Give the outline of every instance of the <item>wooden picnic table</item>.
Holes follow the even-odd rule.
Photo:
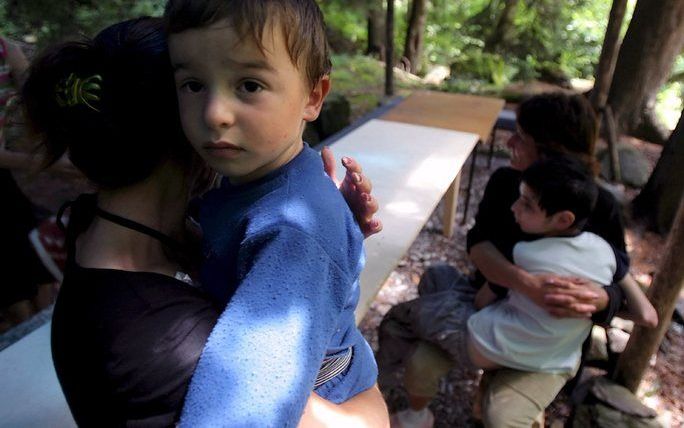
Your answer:
[[[459,94],[431,91],[418,91],[413,93],[395,107],[382,116],[382,119],[412,124],[421,125],[477,134],[482,142],[487,141],[490,136],[497,118],[505,103],[503,99],[471,95]]]
[[[339,139],[331,148],[337,158],[344,156],[353,156],[363,167],[364,173],[373,180],[373,192],[380,205],[379,215],[383,222],[383,231],[365,240],[366,266],[361,275],[361,297],[356,312],[357,323],[365,315],[379,289],[413,242],[441,199],[457,178],[463,165],[478,141],[478,135],[438,128],[375,119],[370,121]]]
[[[405,123],[421,125],[477,134],[479,137],[478,144],[483,143],[491,139],[490,156],[490,163],[494,142],[491,136],[498,116],[505,104],[505,100],[497,98],[460,94],[431,91],[416,91],[384,115],[382,119]],[[448,237],[452,237],[460,180],[460,174],[454,181],[447,193],[446,210],[444,217],[444,234]],[[474,148],[468,182],[466,189],[466,198],[462,224],[466,221],[470,200],[473,177],[476,164],[477,148]]]

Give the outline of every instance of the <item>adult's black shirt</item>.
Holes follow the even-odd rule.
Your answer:
[[[52,325],[52,352],[57,375],[76,423],[83,427],[130,426],[162,427],[175,425],[179,417],[188,385],[207,338],[220,313],[203,293],[182,281],[158,273],[82,268],[75,263],[73,242],[78,233],[74,223],[83,223],[82,213],[75,212],[80,207],[73,207],[68,238],[70,256],[54,311]]]
[[[491,242],[509,261],[513,262],[513,248],[517,242],[538,239],[540,236],[528,234],[522,231],[516,222],[510,206],[518,199],[522,173],[507,166],[498,169],[491,175],[480,203],[474,226],[467,233],[467,247],[468,253],[475,244],[486,241]],[[624,265],[628,266],[629,262],[624,239],[624,222],[617,202],[611,193],[599,186],[599,191],[596,205],[583,229],[600,236],[614,247],[616,255]],[[614,316],[622,304],[624,295],[619,285],[612,284],[604,288],[609,295],[609,303],[607,308],[593,317],[595,322],[607,322]],[[479,286],[486,280],[479,270],[476,274],[476,282]],[[493,284],[492,288],[498,295],[505,294],[506,289]]]

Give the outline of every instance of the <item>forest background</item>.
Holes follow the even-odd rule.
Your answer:
[[[514,94],[502,92],[512,81],[527,81],[539,79],[567,86],[573,79],[592,79],[598,62],[612,0],[569,0],[561,2],[553,0],[472,0],[466,1],[433,0],[415,3],[424,3],[424,21],[422,46],[411,67],[416,74],[423,75],[439,64],[450,68],[452,77],[442,84],[439,89],[457,92],[502,94],[511,98]],[[57,41],[77,35],[91,36],[107,25],[123,19],[144,15],[161,15],[165,0],[0,0],[0,32],[13,39],[27,42],[39,49]],[[382,78],[381,74],[376,76],[374,67],[365,64],[364,55],[370,53],[378,57],[378,48],[384,38],[384,2],[377,0],[320,0],[328,25],[337,68],[366,74],[367,79]],[[673,130],[682,109],[682,97],[684,90],[684,55],[679,55],[671,72],[671,78],[658,92],[656,108],[658,117],[668,129]],[[397,0],[395,20],[395,59],[406,55],[406,43],[412,4],[407,0]],[[629,0],[622,28],[624,36],[637,0]],[[343,75],[341,91],[347,81]]]

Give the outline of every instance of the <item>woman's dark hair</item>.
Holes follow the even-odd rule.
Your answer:
[[[598,195],[598,187],[594,180],[591,172],[585,163],[573,156],[553,156],[535,162],[522,173],[521,180],[536,194],[540,208],[544,210],[547,216],[566,210],[572,212],[575,216],[574,227],[583,228],[595,206]]]
[[[597,134],[595,112],[584,96],[580,95],[570,95],[562,93],[548,93],[534,96],[524,101],[519,105],[517,113],[517,121],[520,128],[534,140],[541,154],[547,156],[559,154],[570,154],[582,160],[594,171],[594,153]]]
[[[72,163],[100,188],[111,189],[129,185],[147,178],[161,161],[173,157],[191,157],[191,148],[186,142],[180,123],[172,73],[162,20],[157,18],[139,18],[112,25],[101,32],[92,40],[64,43],[46,51],[32,64],[22,91],[22,99],[30,127],[42,141],[50,165],[67,151]],[[89,102],[73,102],[73,95],[84,82],[91,82]],[[100,89],[91,87],[93,83]]]

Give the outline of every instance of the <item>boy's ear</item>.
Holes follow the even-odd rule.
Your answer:
[[[308,122],[316,120],[320,113],[323,103],[331,88],[330,76],[326,75],[320,79],[310,92],[308,97],[308,101],[305,107],[303,119]]]
[[[575,223],[576,218],[574,213],[568,210],[564,210],[554,214],[554,218],[555,228],[559,230],[563,230],[568,229]]]

